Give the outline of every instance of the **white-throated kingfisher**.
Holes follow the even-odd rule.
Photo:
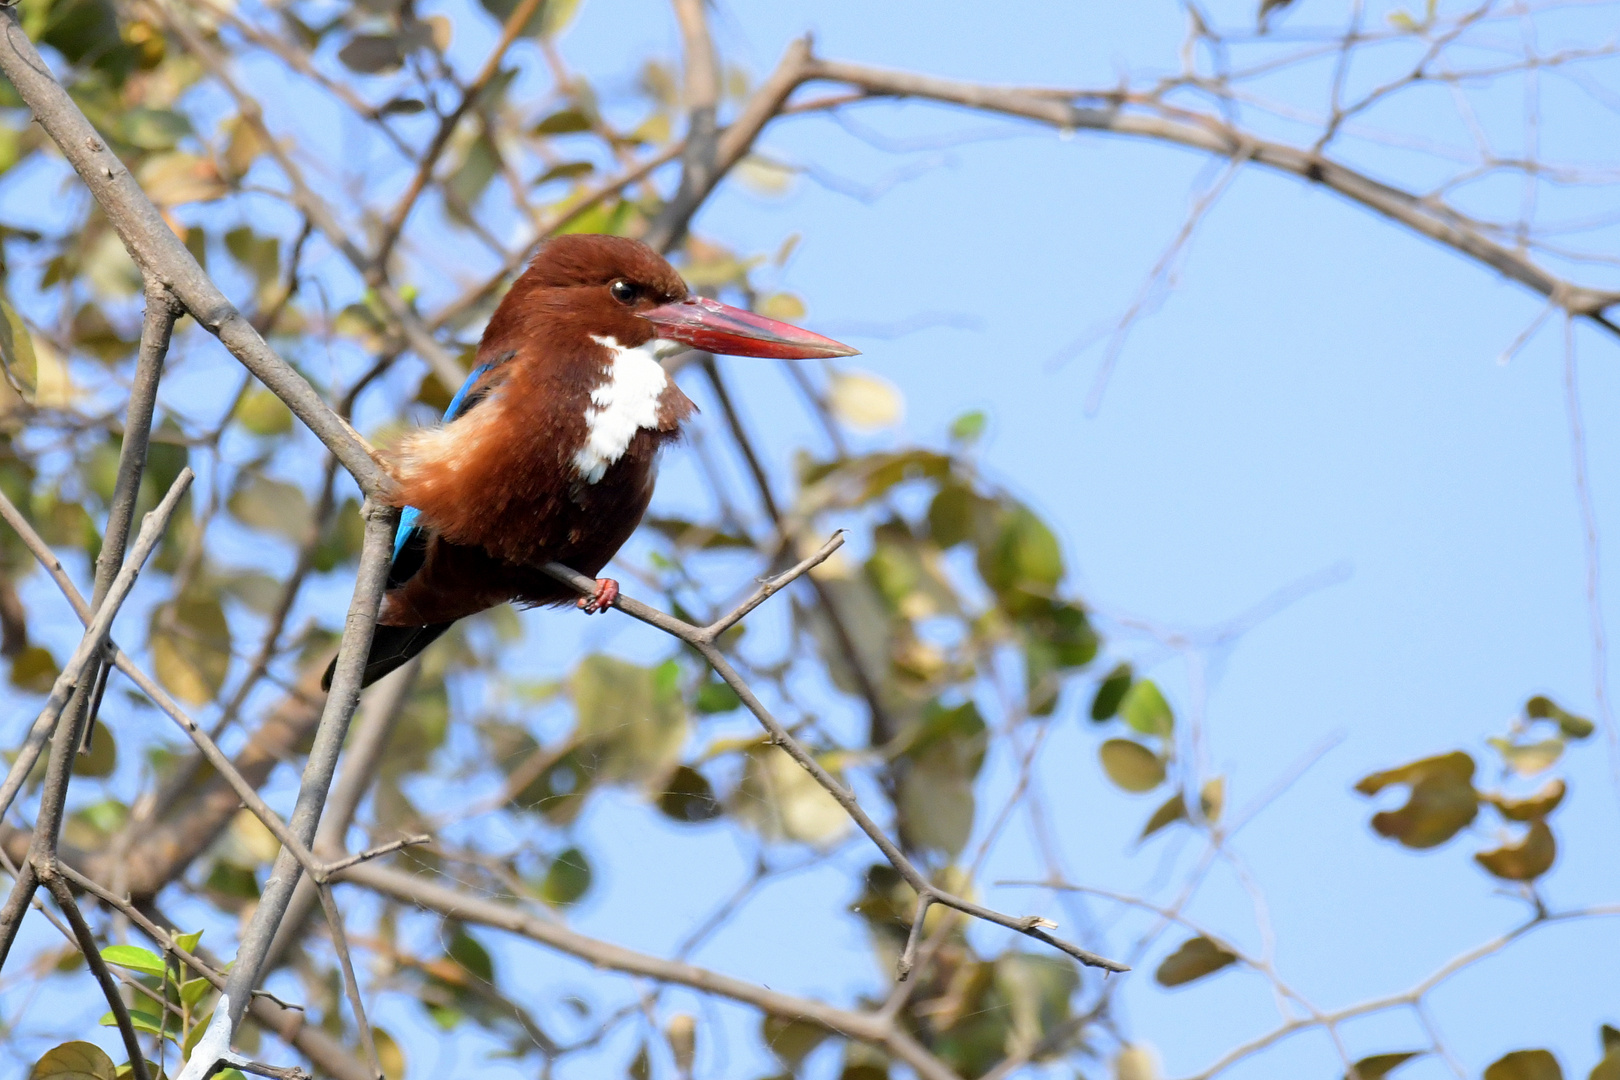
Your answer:
[[[401,513],[386,590],[362,685],[369,685],[415,656],[459,619],[507,601],[526,606],[566,604],[578,595],[540,569],[555,561],[595,578],[638,526],[652,495],[659,451],[696,408],[667,374],[660,360],[690,348],[737,356],[800,359],[854,355],[858,351],[806,330],[692,294],[678,272],[652,249],[634,239],[597,235],[568,235],[547,242],[497,306],[480,341],[474,368],[451,402],[440,425],[407,434],[387,456]],[[600,577],[594,595],[576,601],[588,614],[608,607],[619,593],[616,581]]]

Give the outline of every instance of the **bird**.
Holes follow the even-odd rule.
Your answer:
[[[576,604],[589,614],[610,608],[620,591],[616,580],[596,577],[635,531],[652,497],[660,451],[675,439],[696,408],[659,362],[687,349],[776,360],[853,356],[859,351],[815,333],[695,294],[665,258],[638,240],[611,235],[569,234],[545,242],[493,312],[480,341],[471,370],[436,426],[414,429],[381,455],[393,482],[389,502],[401,509],[380,612],[362,678],[366,687],[416,656],[458,620],[507,601],[525,607]],[[554,561],[597,579],[593,594],[583,597],[541,569]],[[335,657],[321,683],[328,691],[337,665]]]

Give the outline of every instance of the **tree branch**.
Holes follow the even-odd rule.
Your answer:
[[[0,68],[95,197],[147,281],[164,284],[201,325],[217,336],[229,351],[297,416],[342,462],[368,497],[382,495],[389,486],[388,478],[357,434],[328,408],[313,387],[297,371],[279,357],[205,273],[167,224],[118,156],[110,150],[54,76],[22,28],[15,8],[0,9]]]
[[[715,645],[721,631],[736,622],[735,610],[705,627],[694,626],[622,594],[611,605],[635,618],[674,636],[697,650],[769,733],[771,742],[785,751],[829,793],[920,897],[1044,942],[1087,965],[1118,973],[1129,968],[1045,932],[1055,924],[1038,916],[1012,917],[942,890],[927,879],[859,804],[853,792],[832,776],[762,703]],[[769,584],[773,592],[825,561],[845,540],[840,531],[814,554]],[[555,562],[543,568],[548,575],[586,596],[594,594],[595,581]],[[738,610],[758,605],[752,596]]]
[[[869,1013],[843,1010],[814,999],[796,997],[680,961],[660,959],[579,934],[558,923],[534,916],[514,906],[476,898],[388,867],[365,863],[342,872],[339,879],[406,903],[431,910],[446,917],[511,932],[573,956],[599,967],[685,986],[749,1004],[771,1015],[800,1020],[887,1050],[926,1080],[961,1080],[956,1074],[896,1026]]]

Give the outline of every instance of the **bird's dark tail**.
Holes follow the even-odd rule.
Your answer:
[[[420,653],[452,626],[453,621],[423,626],[376,626],[361,684],[362,688],[367,687],[401,666]],[[322,677],[322,690],[329,692],[337,661],[335,656]]]

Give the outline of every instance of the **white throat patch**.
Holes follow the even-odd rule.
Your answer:
[[[656,429],[660,397],[668,384],[668,378],[658,359],[686,347],[676,342],[656,339],[634,349],[621,346],[614,337],[592,335],[592,340],[610,351],[612,357],[603,370],[608,379],[592,391],[590,404],[585,411],[587,434],[585,444],[574,454],[573,465],[587,483],[594,484],[601,480],[608,468],[622,457],[638,429]]]

